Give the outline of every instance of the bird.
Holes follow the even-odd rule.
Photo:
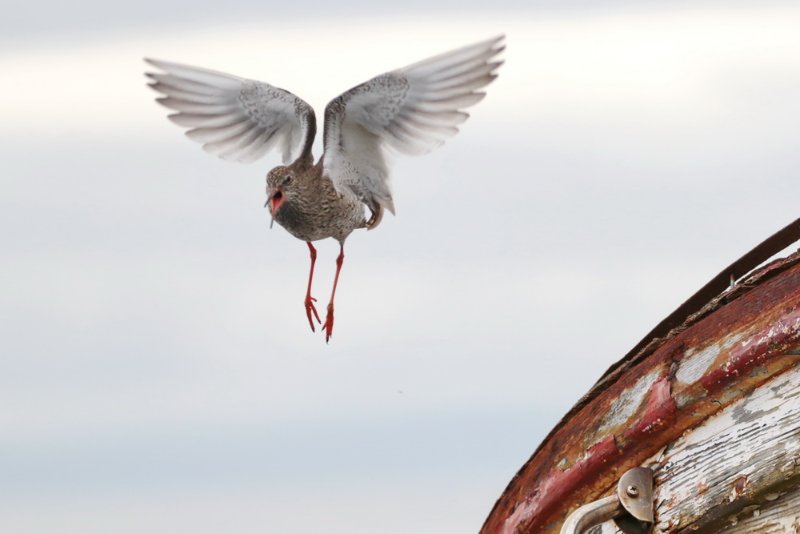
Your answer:
[[[266,173],[266,206],[271,216],[270,227],[275,222],[308,245],[310,266],[304,304],[305,314],[312,331],[321,324],[327,344],[334,328],[334,299],[344,259],[344,245],[348,236],[356,229],[374,230],[381,222],[386,210],[395,215],[388,159],[393,154],[422,155],[442,145],[470,115],[464,110],[482,100],[486,92],[480,91],[497,77],[497,71],[504,61],[499,56],[505,48],[505,35],[458,48],[374,77],[350,89],[330,101],[324,110],[323,153],[315,162],[312,149],[317,130],[314,110],[308,103],[287,90],[262,82],[200,67],[149,58],[144,61],[157,70],[145,72],[148,86],[159,94],[155,101],[172,111],[167,117],[207,152],[228,161],[252,163],[274,149],[280,150],[283,162]],[[334,281],[323,324],[311,293],[317,252],[313,242],[333,237],[339,244]]]

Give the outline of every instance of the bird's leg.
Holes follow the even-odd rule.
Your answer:
[[[330,301],[327,307],[327,314],[325,323],[323,329],[326,333],[326,343],[328,342],[332,334],[334,322],[334,299],[339,276],[344,259],[343,244],[340,244],[340,253],[337,258],[336,263],[336,272],[332,291]]]
[[[321,321],[313,303],[317,300],[311,296],[311,289],[316,258],[316,250],[310,241],[307,241],[311,259],[310,268],[307,291],[304,302],[307,316],[312,332],[316,330],[312,318],[312,313],[317,322],[321,324]]]

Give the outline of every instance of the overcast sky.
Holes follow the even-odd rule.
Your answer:
[[[2,294],[0,324],[0,532],[25,533],[320,532],[475,533],[507,483],[553,425],[604,371],[659,321],[725,265],[798,215],[797,163],[800,146],[800,9],[788,3],[656,2],[512,2],[490,10],[480,4],[405,2],[402,8],[366,8],[356,1],[322,9],[309,2],[274,8],[261,2],[147,2],[129,8],[100,2],[21,4],[0,22],[0,91]],[[330,344],[309,331],[302,305],[308,266],[307,247],[278,227],[268,231],[263,178],[278,156],[246,166],[216,160],[181,135],[144,85],[142,56],[192,63],[274,83],[295,92],[316,107],[371,76],[498,33],[507,33],[506,64],[458,136],[427,157],[398,159],[393,171],[397,212],[375,231],[352,234],[337,296],[337,326]],[[324,302],[330,290],[337,244],[320,242],[314,293]]]

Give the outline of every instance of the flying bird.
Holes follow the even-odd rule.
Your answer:
[[[388,155],[392,152],[410,155],[424,155],[458,132],[458,126],[470,116],[463,110],[479,102],[486,94],[480,90],[494,80],[503,61],[497,58],[504,49],[504,36],[500,36],[448,52],[377,76],[339,95],[325,107],[322,157],[315,162],[311,150],[316,133],[316,120],[313,108],[294,94],[269,84],[203,68],[149,58],[144,60],[161,72],[146,72],[149,87],[162,95],[155,100],[174,112],[167,117],[175,124],[188,129],[185,133],[206,151],[227,160],[249,163],[257,160],[274,148],[282,152],[282,164],[269,171],[266,178],[267,204],[272,219],[297,238],[306,242],[310,253],[310,267],[304,307],[312,332],[316,323],[321,324],[328,342],[334,328],[334,298],[344,258],[344,242],[354,229],[376,229],[386,211],[395,212],[389,177]],[[340,245],[332,291],[324,324],[320,319],[311,292],[316,256],[314,241],[334,237]]]

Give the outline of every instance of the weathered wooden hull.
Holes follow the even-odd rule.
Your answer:
[[[481,530],[482,534],[558,532],[566,516],[577,507],[609,493],[624,470],[643,464],[654,469],[656,483],[656,532],[717,531],[733,527],[734,520],[744,524],[763,508],[764,521],[782,507],[796,510],[800,497],[790,493],[800,482],[800,252],[762,268],[709,303],[662,337],[654,338],[614,366],[551,433],[514,478],[496,504]],[[749,530],[753,532],[796,532],[800,530]]]

